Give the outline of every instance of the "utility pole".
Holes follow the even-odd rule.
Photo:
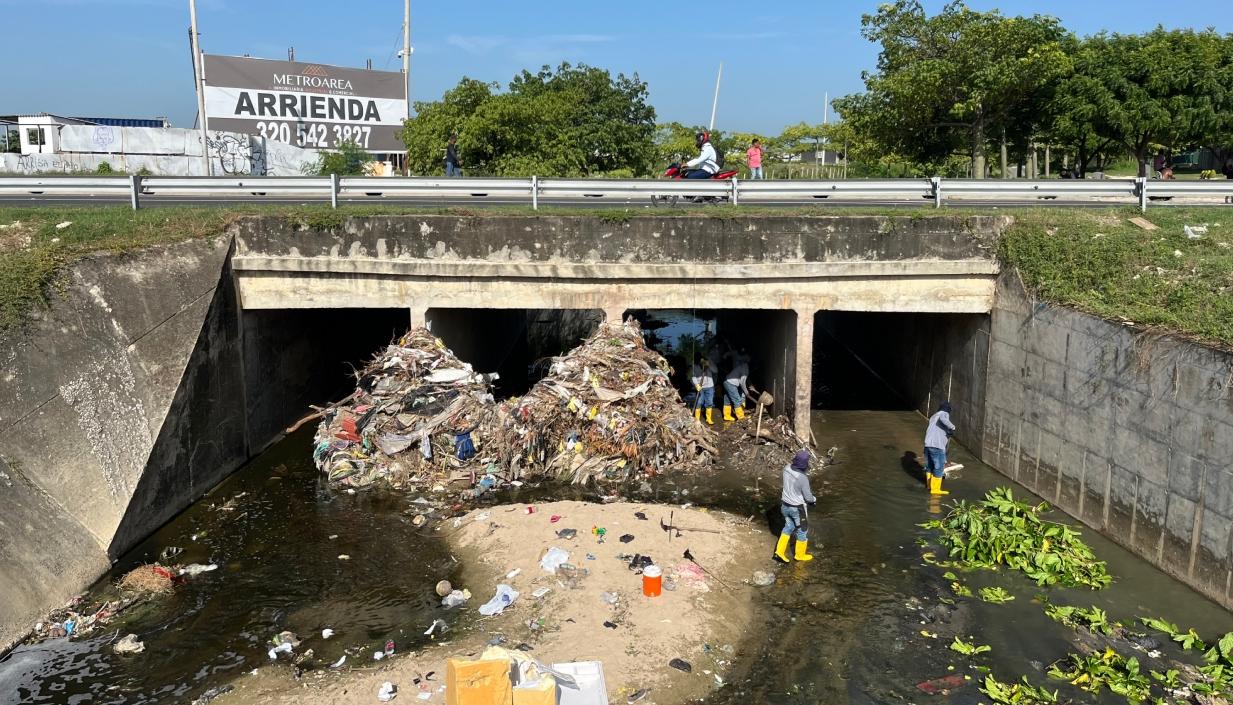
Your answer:
[[[719,67],[714,95],[712,110],[708,131],[714,131],[720,86],[722,75],[723,64],[721,61]]]
[[[823,125],[825,126],[829,124],[829,92],[824,92],[824,114]],[[828,150],[823,146],[821,163],[824,168],[827,163],[827,154]],[[824,137],[824,143],[826,138]]]
[[[212,176],[212,165],[208,152],[208,131],[206,113],[203,76],[204,72],[203,59],[200,49],[200,35],[198,31],[196,8],[196,0],[189,0],[190,20],[190,31],[195,79],[195,86],[197,93],[202,146],[203,174],[207,176]]]
[[[409,92],[409,85],[410,75],[409,73],[411,49],[410,44],[410,0],[404,0],[403,46],[402,52],[404,84],[407,118],[411,118],[411,106]]]

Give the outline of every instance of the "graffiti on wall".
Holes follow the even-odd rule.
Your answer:
[[[207,139],[208,156],[221,165],[222,172],[227,175],[268,175],[268,170],[264,150],[248,136],[230,133],[220,133]]]
[[[15,171],[22,173],[57,172],[72,172],[82,170],[82,165],[78,162],[64,156],[51,154],[34,154],[32,155],[22,155],[16,158],[17,165]]]

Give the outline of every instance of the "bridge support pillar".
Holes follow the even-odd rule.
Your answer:
[[[606,306],[603,310],[605,318],[605,322],[613,322],[618,323],[622,322],[626,307],[622,305],[618,306]]]
[[[807,442],[810,438],[811,414],[811,402],[815,311],[811,309],[796,309],[796,337],[794,355],[794,388],[793,393],[794,429],[797,435]]]
[[[409,327],[413,329],[419,327],[425,327],[428,325],[427,316],[427,307],[412,305],[409,308]]]

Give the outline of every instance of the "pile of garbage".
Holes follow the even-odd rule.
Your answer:
[[[315,438],[314,462],[332,482],[358,488],[382,480],[395,486],[426,481],[460,468],[477,455],[481,427],[489,425],[496,408],[490,385],[495,376],[474,373],[470,365],[459,360],[440,340],[422,327],[411,331],[391,345],[357,373],[357,389],[348,398],[326,410]]]
[[[467,480],[481,492],[504,482],[545,475],[566,476],[581,484],[592,478],[619,481],[638,474],[651,475],[671,469],[696,469],[708,466],[717,452],[714,432],[697,423],[670,382],[668,361],[645,344],[639,324],[632,319],[623,323],[604,323],[583,345],[552,361],[548,374],[523,397],[497,403],[490,390],[496,375],[478,374],[424,328],[412,330],[359,371],[356,392],[323,412],[315,439],[314,461],[333,483],[359,488],[382,480],[396,487]]]
[[[504,423],[492,434],[501,446],[510,451],[510,470],[570,477],[574,483],[584,483],[591,479],[622,480],[636,474],[654,475],[670,469],[697,469],[709,465],[717,452],[714,432],[698,423],[684,404],[670,380],[671,369],[661,354],[646,346],[638,322],[632,318],[623,323],[605,323],[579,347],[553,360],[547,375],[500,417]]]

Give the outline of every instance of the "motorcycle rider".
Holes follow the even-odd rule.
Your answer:
[[[688,179],[705,179],[712,178],[719,170],[716,152],[709,139],[709,135],[705,130],[696,134],[696,145],[700,150],[700,156],[686,163],[683,168],[687,170],[683,176]]]

